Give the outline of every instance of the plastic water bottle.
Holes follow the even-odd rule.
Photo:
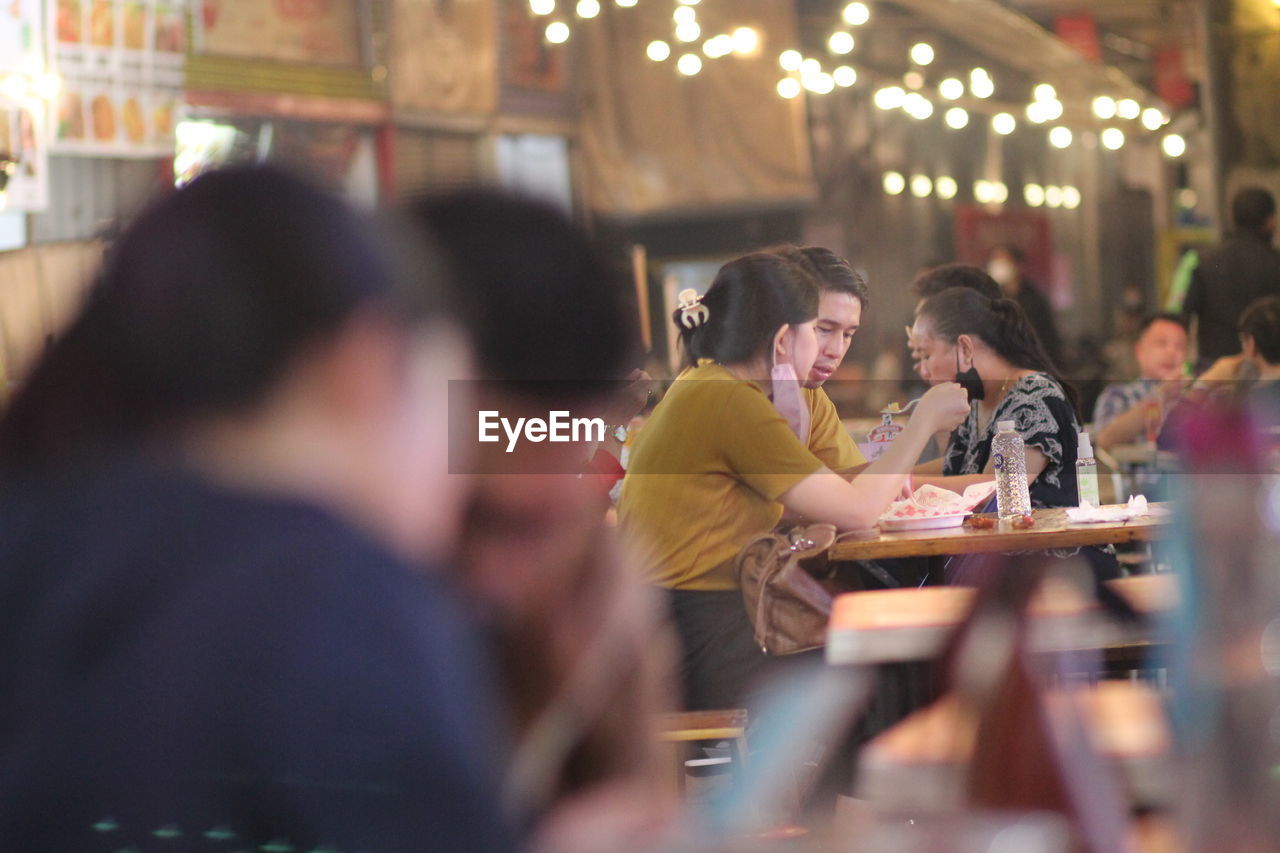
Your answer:
[[[1025,448],[1023,440],[1015,429],[1015,421],[1005,420],[997,423],[998,432],[992,440],[992,456],[996,478],[998,518],[1005,519],[1028,514],[1031,510],[1026,471]]]
[[[1093,456],[1090,437],[1087,432],[1079,432],[1078,437],[1078,447],[1077,460],[1075,465],[1078,490],[1078,496],[1080,504],[1087,502],[1095,507],[1100,505],[1099,485],[1096,461]]]

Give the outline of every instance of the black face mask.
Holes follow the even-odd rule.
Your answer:
[[[956,356],[957,371],[954,381],[966,391],[970,402],[983,400],[985,396],[985,386],[976,368],[971,366],[968,370],[961,371],[959,367],[958,350]]]

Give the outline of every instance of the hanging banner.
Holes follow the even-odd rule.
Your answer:
[[[173,130],[182,104],[183,72],[187,43],[188,0],[53,0],[49,4],[54,40],[55,67],[63,80],[55,111],[52,152],[103,156],[148,157],[172,155],[174,144]]]
[[[0,181],[4,181],[3,208],[9,210],[36,211],[44,209],[48,202],[47,156],[48,150],[46,131],[49,106],[43,91],[49,79],[46,54],[46,29],[40,0],[11,0],[0,5],[0,156]]]

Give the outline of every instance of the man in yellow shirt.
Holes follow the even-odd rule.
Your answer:
[[[845,259],[826,248],[814,246],[785,251],[804,266],[820,286],[818,318],[815,327],[819,348],[817,359],[806,379],[802,393],[810,411],[808,449],[830,469],[847,477],[867,462],[843,424],[833,403],[821,386],[832,376],[843,360],[861,323],[862,312],[870,296],[866,284]]]

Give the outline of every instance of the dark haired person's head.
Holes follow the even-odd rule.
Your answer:
[[[1232,221],[1237,229],[1270,238],[1275,227],[1276,202],[1269,190],[1255,186],[1239,189],[1233,197],[1231,205]]]
[[[809,373],[818,354],[814,326],[818,311],[819,285],[804,267],[775,252],[758,252],[738,258],[722,266],[700,303],[706,314],[705,322],[694,322],[697,313],[677,308],[672,318],[680,332],[687,362],[690,366],[705,358],[724,365],[741,367],[766,375],[776,360],[791,363],[802,382]]]
[[[1025,260],[1025,255],[1017,246],[1010,244],[1001,244],[992,248],[988,255],[986,268],[991,277],[999,286],[1005,294],[1016,295],[1022,283],[1022,266]]]
[[[626,275],[596,243],[557,208],[547,202],[492,188],[469,188],[429,197],[413,204],[409,215],[431,235],[452,263],[457,286],[456,303],[474,341],[479,370],[484,379],[499,381],[523,395],[573,401],[613,390],[638,362],[637,322]]]
[[[1188,336],[1186,325],[1178,315],[1166,313],[1156,313],[1145,316],[1138,329],[1134,350],[1140,373],[1140,379],[1173,380],[1182,376],[1187,356]]]
[[[811,246],[807,247],[784,247],[773,251],[796,264],[816,281],[820,290],[818,314],[815,329],[818,346],[817,357],[805,383],[809,387],[818,388],[831,377],[843,361],[851,345],[853,336],[860,328],[863,311],[869,300],[869,292],[865,281],[852,267],[848,261],[826,247]]]
[[[1280,365],[1280,296],[1270,296],[1260,298],[1251,303],[1239,317],[1238,328],[1245,357],[1255,362],[1260,369]]]
[[[425,252],[418,270],[398,269],[362,222],[341,200],[281,171],[264,167],[236,167],[210,173],[152,204],[122,233],[79,315],[39,362],[0,423],[0,465],[31,472],[96,456],[117,447],[173,450],[243,468],[231,475],[270,479],[268,468],[285,479],[311,476],[331,498],[373,493],[373,482],[388,501],[407,497],[409,480],[446,473],[446,424],[430,412],[445,401],[444,382],[429,382],[429,370],[466,366],[466,347],[441,316],[441,283]],[[422,527],[430,508],[413,501],[362,507],[361,512],[384,517],[380,523]],[[350,452],[349,466],[363,468],[358,476],[332,467],[332,451]]]
[[[969,264],[952,263],[925,270],[912,282],[911,290],[918,300],[917,306],[932,296],[954,286],[972,289],[991,299],[997,299],[1003,296],[1000,286],[986,270]]]
[[[1007,298],[991,299],[972,289],[956,287],[942,291],[927,299],[917,311],[911,337],[918,352],[921,377],[932,384],[954,380],[957,372],[975,367],[985,383],[994,383],[999,386],[1006,381],[1010,370],[1030,370],[1044,372],[1060,383],[1073,406],[1078,409],[1078,401],[1074,390],[1060,375],[1046,354],[1023,311],[1015,301]]]

